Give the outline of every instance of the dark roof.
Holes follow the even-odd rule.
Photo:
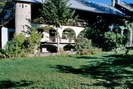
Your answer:
[[[127,9],[132,12],[133,12],[133,4],[121,3],[120,4],[121,6]]]
[[[98,13],[111,14],[123,16],[125,16],[125,14],[119,10],[115,9],[115,8],[106,4],[97,3],[91,2],[87,2],[84,0],[69,0],[70,8],[81,10],[86,11]],[[41,3],[47,1],[45,0],[15,0],[17,1],[26,2],[37,3]]]
[[[119,9],[121,11],[126,14],[126,17],[133,19],[133,5],[132,4],[128,4],[124,2],[122,2],[120,3],[115,5],[115,8]]]
[[[73,8],[77,9],[82,10],[93,12],[107,14],[112,14],[116,15],[125,16],[125,14],[119,10],[113,7],[106,4],[97,3],[91,2],[87,2],[83,0],[70,0],[69,2],[71,3],[70,7]]]

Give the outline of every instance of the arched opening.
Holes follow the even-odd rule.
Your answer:
[[[55,53],[57,52],[57,47],[54,45],[46,45],[46,48],[48,52]]]
[[[56,42],[57,35],[57,31],[53,28],[52,27],[49,31],[49,35],[51,43],[52,42]]]
[[[69,28],[68,28],[64,30],[62,34],[62,39],[67,41],[70,42],[74,42],[76,37],[76,35],[73,29]]]
[[[48,45],[42,45],[42,48],[46,49],[46,51],[52,53],[56,53],[57,51],[57,47],[56,46],[51,44],[46,44]]]
[[[79,38],[83,37],[83,36],[85,33],[84,29],[83,31],[82,31],[78,34],[77,38]]]
[[[47,26],[43,27],[40,27],[36,30],[39,30],[37,31],[43,34],[42,37],[43,41],[48,42],[56,42],[57,34],[57,32],[53,27]]]
[[[75,49],[75,46],[74,46],[70,44],[69,44],[67,45],[66,45],[63,47],[64,51],[71,51]]]

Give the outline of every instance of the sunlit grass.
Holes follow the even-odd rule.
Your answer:
[[[133,74],[132,76],[133,70],[133,62],[131,59],[133,58],[132,55],[126,56],[109,54],[107,53],[103,53],[105,54],[100,54],[93,56],[59,56],[39,57],[24,58],[6,59],[0,60],[0,89],[51,89],[125,89],[129,88],[130,89],[133,84]]]

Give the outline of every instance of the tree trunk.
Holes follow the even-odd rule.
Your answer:
[[[57,51],[59,54],[60,50],[60,42],[58,29],[59,29],[57,26]]]
[[[130,31],[130,36],[129,41],[129,45],[132,46],[133,38],[133,33],[131,29]]]

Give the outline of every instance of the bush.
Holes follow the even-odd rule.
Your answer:
[[[120,48],[125,46],[126,44],[126,37],[125,36],[118,33],[110,32],[105,32],[105,34],[103,43],[104,47],[103,45],[103,50],[107,51],[111,51],[109,50]]]
[[[18,34],[20,35],[15,35],[13,40],[9,41],[6,46],[5,50],[7,55],[9,56],[7,57],[13,57],[22,56],[20,55],[26,52],[23,52],[25,47],[23,46],[25,45],[23,45],[26,38],[25,37],[23,34]]]
[[[92,55],[93,53],[94,52],[90,49],[81,49],[83,50],[79,50],[78,53],[80,55]]]
[[[36,29],[32,29],[30,36],[27,40],[26,42],[27,42],[29,46],[28,45],[28,49],[29,51],[34,53],[37,49],[38,51],[38,49],[40,46],[40,42],[42,35],[42,34],[37,32]]]
[[[22,33],[18,35],[14,35],[14,38],[10,41],[8,42],[5,48],[6,49],[1,50],[0,53],[0,57],[4,58],[7,57],[20,57],[21,56],[22,57],[27,55],[28,53],[35,52],[35,49],[36,51],[38,47],[39,49],[40,44],[41,34],[39,33],[34,29],[35,30],[32,30],[29,38],[27,39]]]
[[[76,40],[76,47],[75,47],[78,54],[83,55],[91,54],[92,52],[91,51],[92,47],[91,40],[88,40],[88,39],[84,37],[84,32],[82,32],[78,37]]]
[[[94,29],[89,27],[85,29],[84,34],[86,35],[84,35],[87,39],[91,39],[92,41],[93,46],[100,48],[102,48],[103,51],[110,51],[114,49],[116,49],[120,47],[125,46],[126,42],[126,37],[122,35],[121,34],[116,32],[117,33],[111,32],[103,32],[97,29]]]

